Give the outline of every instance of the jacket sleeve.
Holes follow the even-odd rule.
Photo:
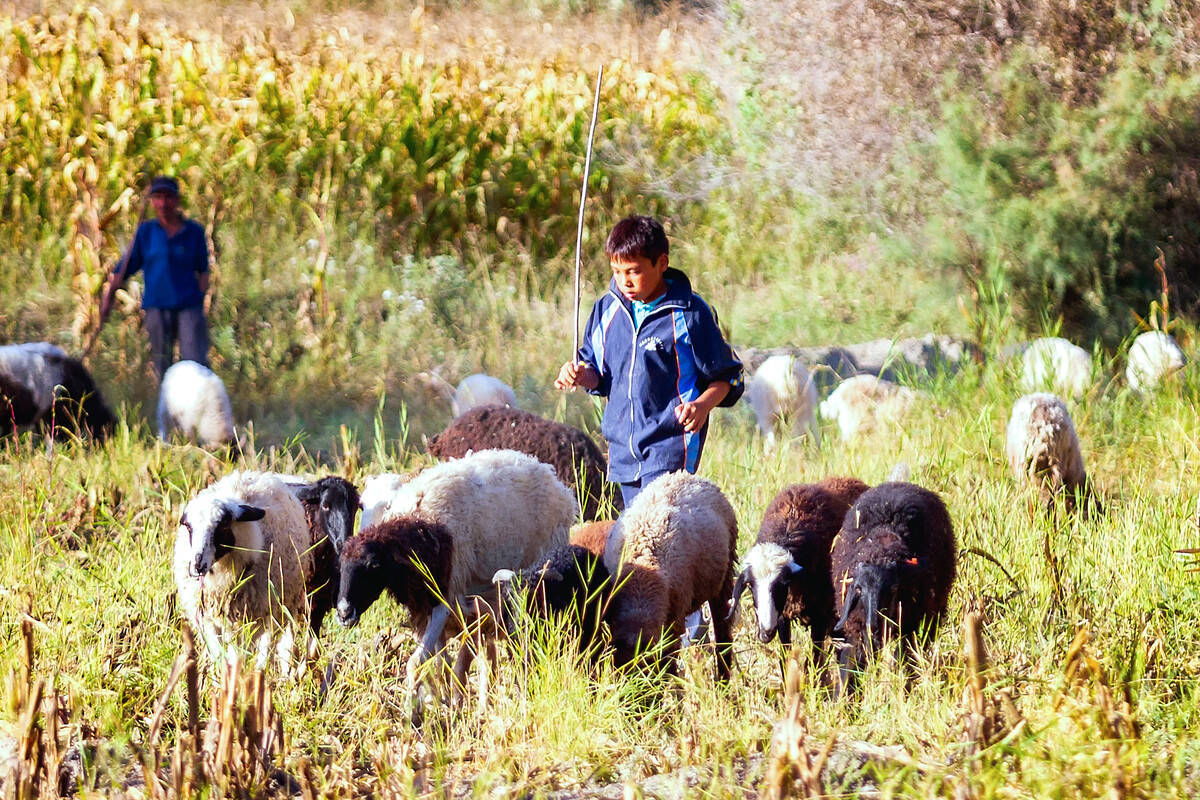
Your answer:
[[[740,399],[745,389],[742,364],[724,338],[720,330],[715,313],[706,304],[701,302],[697,306],[694,318],[695,329],[692,333],[692,346],[697,368],[703,379],[705,387],[715,381],[728,381],[731,388],[723,400],[719,403],[720,407],[731,407]]]
[[[594,305],[586,325],[577,356],[578,360],[585,362],[591,366],[601,378],[597,388],[590,390],[586,390],[589,394],[607,397],[611,391],[612,376],[603,360],[603,342],[605,334],[601,321],[603,306],[603,301],[597,301]],[[598,343],[601,352],[596,352]]]

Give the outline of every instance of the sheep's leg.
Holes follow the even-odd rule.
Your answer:
[[[417,650],[409,660],[407,666],[407,680],[410,690],[416,687],[417,669],[434,654],[451,612],[448,606],[441,604],[433,610]]]
[[[709,601],[715,642],[717,675],[718,679],[725,681],[729,680],[733,665],[731,628],[728,620],[725,616],[717,611],[728,606],[728,596],[722,596]]]
[[[283,631],[276,646],[276,658],[281,676],[293,676],[292,667],[293,663],[294,637],[291,626],[287,626]],[[304,664],[299,664],[294,675],[302,674]]]
[[[464,699],[467,675],[475,657],[475,653],[469,641],[469,637],[464,637],[458,652],[453,670],[452,705],[457,708],[461,705]]]

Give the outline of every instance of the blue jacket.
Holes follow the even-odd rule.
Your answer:
[[[166,231],[156,219],[150,219],[139,226],[132,245],[125,276],[127,278],[142,270],[145,274],[142,308],[182,309],[201,305],[205,295],[200,289],[196,274],[208,271],[208,250],[203,227],[195,221],[184,219],[182,228],[173,236],[168,236]],[[120,269],[119,263],[113,272]]]
[[[675,417],[674,408],[684,401],[693,401],[715,380],[729,381],[731,390],[719,405],[732,406],[743,394],[742,366],[722,336],[711,308],[693,292],[686,275],[675,269],[668,269],[664,276],[670,282],[667,293],[635,330],[632,306],[613,283],[592,309],[578,357],[597,371],[601,381],[592,394],[609,397],[602,419],[602,432],[609,445],[609,481],[624,483],[639,480],[643,474],[655,474],[665,471],[696,470],[707,433],[707,423],[701,431],[687,434]]]

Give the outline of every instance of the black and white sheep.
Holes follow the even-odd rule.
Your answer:
[[[1137,391],[1151,391],[1157,388],[1166,378],[1186,366],[1186,358],[1174,338],[1162,331],[1147,331],[1136,337],[1128,352],[1125,374],[1130,387]]]
[[[920,631],[931,636],[946,612],[950,591],[956,576],[957,545],[950,516],[938,494],[910,483],[885,483],[864,492],[849,509],[831,552],[831,571],[838,617],[833,634],[845,640],[839,656],[844,681],[889,639],[898,636],[908,651]]]
[[[1092,385],[1094,368],[1092,357],[1086,350],[1060,337],[1043,337],[1032,342],[1022,355],[1022,375],[1021,384],[1024,391],[1033,392],[1053,391],[1074,398],[1082,397]]]
[[[117,420],[105,403],[91,375],[79,360],[68,356],[61,348],[49,343],[39,342],[0,346],[0,430],[14,431],[27,426],[34,426],[57,437],[67,433],[90,433],[96,440],[102,440],[110,434]]]
[[[240,624],[250,624],[257,639],[259,664],[266,663],[271,638],[278,633],[277,656],[285,668],[290,664],[296,624],[309,621],[306,593],[307,578],[312,572],[311,536],[301,502],[296,496],[295,489],[274,473],[234,472],[196,494],[185,506],[176,535],[173,570],[180,604],[186,619],[204,642],[212,658],[220,659]]]
[[[600,609],[611,632],[615,663],[622,666],[661,642],[668,653],[674,652],[685,629],[686,617],[709,603],[716,642],[716,666],[718,678],[728,679],[732,665],[729,625],[725,612],[732,596],[737,524],[735,512],[717,485],[681,471],[661,476],[643,490],[615,523],[608,537],[605,557],[597,562],[594,551],[578,546],[556,552],[553,573],[534,565],[535,580],[547,601],[576,603],[580,597],[591,597],[592,608]],[[607,576],[611,575],[612,592],[595,592]],[[514,578],[507,570],[495,577],[502,582]],[[578,614],[582,620],[595,619],[588,609]]]
[[[345,479],[335,476],[327,476],[294,489],[294,494],[302,503],[310,536],[308,553],[310,558],[305,587],[308,599],[310,627],[314,635],[319,634],[325,616],[334,607],[340,575],[340,553],[353,533],[355,516],[359,505],[359,494],[356,486]]]
[[[202,447],[213,448],[234,441],[235,435],[231,405],[224,383],[211,369],[195,361],[183,360],[172,365],[163,373],[157,408],[157,423],[159,439],[165,442],[170,431],[176,427],[188,438],[197,441]]]
[[[790,355],[773,355],[764,360],[748,381],[746,395],[755,414],[758,427],[764,438],[764,446],[769,452],[775,448],[777,427],[787,427],[792,437],[798,437],[807,431],[815,445],[820,443],[816,415],[818,396],[816,386],[808,370],[800,360]]]
[[[1062,492],[1069,507],[1073,506],[1079,491],[1086,491],[1087,479],[1078,438],[1070,413],[1061,399],[1050,393],[1036,393],[1023,396],[1015,402],[1006,428],[1006,455],[1012,471],[1017,480],[1037,484],[1043,502],[1049,503]]]
[[[621,505],[619,493],[614,493],[606,482],[607,461],[597,445],[585,432],[565,424],[545,419],[531,413],[513,408],[491,406],[472,410],[455,419],[445,430],[430,440],[427,451],[439,459],[462,457],[470,452],[486,449],[509,449],[526,453],[551,466],[561,481],[569,487],[578,488],[583,520],[597,519],[606,500],[619,512]]]
[[[386,521],[406,519],[440,523],[449,532],[454,546],[441,555],[451,563],[432,567],[437,575],[445,569],[444,604],[434,607],[426,624],[420,645],[409,665],[409,683],[414,683],[416,667],[433,654],[442,640],[452,605],[481,586],[488,586],[494,573],[501,568],[532,566],[543,553],[567,541],[568,531],[579,510],[572,492],[558,481],[550,467],[523,453],[507,450],[483,450],[455,460],[434,464],[398,487],[383,513],[373,523],[374,528]],[[356,592],[353,575],[365,575],[348,545],[342,554],[342,576],[337,605],[339,620],[352,626],[366,609],[355,602]]]
[[[755,543],[742,559],[742,569],[733,588],[732,618],[739,597],[746,588],[750,590],[756,613],[758,639],[765,644],[777,635],[783,645],[791,645],[791,625],[795,620],[809,627],[815,662],[822,661],[825,641],[831,633],[836,619],[830,557],[831,548],[849,508],[869,486],[854,478],[827,478],[817,484],[796,484],[782,489],[768,505]]]

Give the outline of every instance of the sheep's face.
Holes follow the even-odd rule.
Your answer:
[[[227,554],[236,550],[260,552],[264,546],[261,530],[255,525],[241,525],[235,530],[234,523],[253,523],[264,518],[266,510],[225,498],[206,498],[201,502],[192,501],[185,509],[176,539],[186,547],[188,575],[192,577],[204,577]]]
[[[842,614],[834,630],[835,637],[845,637],[847,623],[854,614],[861,620],[862,641],[853,643],[860,650],[859,657],[881,648],[898,632],[915,629],[916,620],[905,617],[919,613],[916,596],[922,579],[915,558],[898,558],[893,561],[860,565],[846,596]]]
[[[355,486],[339,478],[324,478],[314,483],[303,487],[296,492],[296,497],[316,512],[314,516],[328,536],[335,551],[340,554],[346,542],[353,533],[354,519],[359,506],[359,495]]]
[[[361,616],[381,594],[384,587],[384,561],[379,543],[356,538],[347,543],[341,554],[340,575],[337,608],[338,621],[345,627],[354,627]]]
[[[359,506],[362,511],[359,522],[359,530],[364,530],[381,520],[386,512],[394,495],[402,485],[408,481],[408,476],[395,474],[382,474],[368,478],[365,483],[359,501]]]
[[[757,621],[757,636],[762,643],[769,642],[778,632],[781,615],[787,601],[792,578],[801,571],[801,567],[795,563],[788,551],[781,546],[769,543],[756,546],[747,554],[744,567],[735,583],[732,602],[735,608],[740,594],[749,587],[755,608]]]

